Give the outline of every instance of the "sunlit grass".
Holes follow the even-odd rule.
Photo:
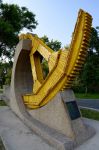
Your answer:
[[[76,97],[76,98],[87,99],[99,99],[99,94],[95,94],[87,93],[89,94],[81,93],[75,93]]]
[[[1,139],[0,137],[0,150],[5,150],[5,148]]]
[[[6,103],[2,100],[0,100],[0,106],[6,106]]]
[[[3,93],[3,89],[0,89],[0,93]]]
[[[83,117],[91,119],[98,120],[99,122],[99,112],[94,110],[87,109],[81,108],[80,110],[82,114]]]

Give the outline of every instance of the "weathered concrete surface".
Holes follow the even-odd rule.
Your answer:
[[[39,137],[36,135],[25,126],[13,112],[12,114],[12,111],[7,107],[0,107],[0,135],[2,139],[5,146],[6,150],[54,150],[56,149],[52,147],[46,143]]]
[[[96,131],[95,137],[94,135],[90,140],[87,140],[84,144],[80,145],[77,149],[76,147],[76,150],[99,150],[99,121],[97,121],[89,119],[84,119],[84,122],[89,125],[93,127]]]
[[[55,148],[46,143],[39,137],[33,132],[27,128],[19,118],[6,106],[7,107],[0,107],[0,135],[2,138],[6,148],[8,149],[6,150],[56,150]],[[83,144],[81,145],[77,148],[74,150],[99,150],[99,121],[90,120],[88,119],[84,119],[84,122],[89,125],[96,129],[96,135],[92,138],[87,141]],[[60,148],[59,150],[61,150]]]
[[[73,140],[74,140],[74,145],[76,146],[80,144],[85,141],[92,136],[93,136],[94,132],[95,131],[91,128],[86,126],[83,122],[82,117],[78,118],[72,121],[68,113],[68,110],[65,103],[67,102],[74,101],[75,101],[75,96],[72,90],[66,90],[62,92],[60,92],[54,97],[52,101],[51,101],[45,106],[39,109],[35,110],[30,110],[29,112],[33,118],[34,118],[54,129],[65,135]]]
[[[30,64],[29,53],[31,46],[31,40],[23,40],[21,41],[20,41],[16,48],[15,53],[13,68],[12,73],[11,82],[11,86],[10,91],[11,89],[10,98],[10,106],[15,113],[23,119],[23,116],[26,114],[27,115],[25,107],[23,103],[22,96],[22,94],[31,92],[32,90],[32,82],[33,84],[32,77],[31,68]]]
[[[29,110],[29,112],[33,118],[37,119],[38,120],[52,128],[53,128],[63,134],[70,138],[74,139],[74,134],[72,130],[72,126],[70,118],[68,113],[62,100],[61,95],[59,92],[53,99],[52,101],[51,101],[46,105],[45,106],[35,110]]]

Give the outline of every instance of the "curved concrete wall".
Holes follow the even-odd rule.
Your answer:
[[[68,114],[61,99],[61,97],[60,93],[56,95],[56,97],[50,103],[45,106],[36,110],[28,110],[25,106],[22,99],[22,95],[26,93],[31,93],[33,84],[31,68],[29,55],[31,46],[31,41],[29,40],[21,40],[17,46],[15,56],[13,68],[12,72],[11,89],[11,96],[10,105],[13,110],[14,111],[15,111],[17,115],[21,117],[22,119],[28,117],[28,119],[31,118],[37,119],[39,121],[54,129],[59,131],[63,134],[67,135],[69,137],[73,137],[73,133],[72,131],[70,122]]]
[[[26,109],[23,103],[22,96],[22,94],[27,93],[33,92],[32,91],[32,85],[33,81],[32,80],[32,76],[29,58],[29,54],[31,46],[31,41],[29,40],[24,40],[20,41],[16,48],[14,61],[12,73],[11,86],[11,90],[10,105],[13,110],[19,115],[21,115],[26,112]]]

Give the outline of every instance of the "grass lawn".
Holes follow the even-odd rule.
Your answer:
[[[6,106],[6,103],[2,100],[0,100],[0,106]]]
[[[1,139],[0,137],[0,150],[5,150],[5,148]]]
[[[0,93],[3,93],[3,89],[0,89]]]
[[[75,93],[76,97],[76,98],[87,99],[99,99],[99,94],[93,94],[87,93],[89,94],[81,93]]]
[[[99,122],[99,112],[92,110],[89,109],[85,109],[81,108],[80,110],[82,114],[83,117],[91,119],[98,120]]]

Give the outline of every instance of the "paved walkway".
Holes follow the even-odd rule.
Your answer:
[[[87,107],[95,109],[99,109],[99,100],[97,99],[98,100],[94,99],[80,99],[78,100],[77,101],[78,105],[80,106]]]
[[[19,119],[15,114],[13,114],[11,110],[7,107],[0,107],[0,133],[7,148],[7,150],[55,150],[55,149],[47,144],[39,137],[29,130]]]
[[[75,149],[78,150],[99,150],[99,121],[89,120],[91,119],[85,119],[85,122],[88,124],[90,124],[90,126],[94,127],[96,131],[96,132],[95,136],[88,140],[83,144],[81,145],[77,148]]]
[[[7,148],[7,150],[56,150],[56,149],[52,147],[47,144],[39,137],[29,130],[20,120],[15,114],[13,114],[11,110],[6,106],[2,107],[0,107],[0,134],[3,139],[4,142]],[[78,150],[99,150],[99,123],[98,121],[88,120],[90,119],[85,119],[84,121],[92,126],[96,129],[96,134],[93,138],[89,140],[85,143],[77,148],[75,149]]]

